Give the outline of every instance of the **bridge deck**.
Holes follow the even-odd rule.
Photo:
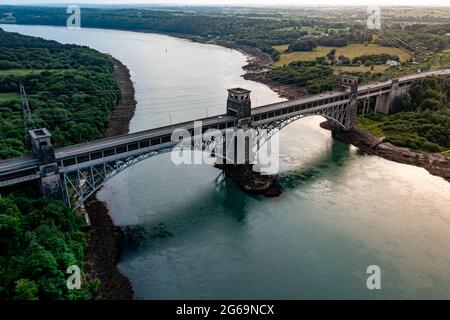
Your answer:
[[[103,149],[115,147],[135,142],[144,139],[150,139],[154,137],[159,137],[172,134],[177,129],[192,129],[194,126],[194,120],[181,123],[124,135],[112,137],[59,149],[55,151],[57,160],[73,157]],[[302,105],[313,103],[320,106],[330,102],[343,100],[349,98],[350,93],[347,91],[333,91],[320,94],[303,97],[299,99],[291,100],[258,107],[252,109],[252,116],[257,116],[261,114],[260,119],[264,113],[280,113],[278,110],[295,107]],[[0,173],[1,179],[7,179],[8,174],[16,178],[18,177],[13,175],[18,172],[31,171],[38,168],[38,162],[33,156],[27,156],[0,161]],[[379,95],[390,89],[392,80],[358,86],[358,95],[362,98]],[[196,120],[202,122],[203,127],[214,126],[222,126],[229,127],[230,122],[234,124],[235,118],[224,114]],[[399,83],[402,84],[421,78],[432,75],[439,76],[450,76],[450,69],[424,72],[399,78]],[[275,117],[278,115],[269,115]]]
[[[101,149],[129,143],[142,139],[147,139],[164,135],[171,135],[176,129],[184,129],[188,130],[194,127],[194,121],[187,121],[182,123],[161,127],[133,133],[106,138],[68,147],[58,149],[55,151],[57,160],[58,159],[79,155],[81,153],[86,153]],[[225,114],[201,119],[195,121],[202,121],[202,126],[226,122],[235,121],[234,117]]]
[[[0,161],[0,174],[4,172],[17,171],[22,169],[26,169],[38,165],[38,160],[31,156],[26,156],[24,157],[14,158]]]

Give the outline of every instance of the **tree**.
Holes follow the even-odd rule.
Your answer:
[[[23,233],[21,214],[14,202],[7,198],[0,198],[0,251],[7,255],[12,253],[20,247],[21,237]]]
[[[336,49],[334,48],[332,49],[331,49],[329,53],[327,55],[328,60],[333,64],[335,63],[336,53]]]
[[[343,55],[340,55],[338,58],[338,65],[349,65],[351,62],[350,58],[347,57]]]
[[[392,110],[393,113],[401,112],[406,111],[411,111],[413,107],[412,104],[412,99],[410,94],[408,93],[405,94],[401,96],[399,96],[394,99]]]
[[[35,282],[28,279],[20,279],[16,281],[14,300],[38,300],[38,287]]]
[[[317,44],[315,41],[311,40],[298,40],[300,41],[296,41],[290,44],[287,51],[291,52],[294,51],[310,51],[314,50],[317,46]]]

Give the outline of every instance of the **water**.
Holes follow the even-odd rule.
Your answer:
[[[243,194],[231,181],[216,181],[220,171],[206,165],[176,166],[171,163],[169,155],[162,155],[139,163],[108,182],[98,196],[107,203],[115,222],[126,230],[127,239],[119,268],[132,280],[138,299],[260,298],[265,299],[332,298],[450,298],[450,184],[429,174],[423,169],[391,162],[375,156],[363,155],[355,148],[333,140],[328,132],[319,127],[320,116],[299,120],[281,132],[281,183],[285,191],[279,198],[271,199]],[[268,87],[240,78],[246,57],[232,50],[159,35],[103,30],[70,31],[64,28],[33,26],[8,26],[4,29],[55,39],[59,41],[85,44],[104,52],[109,52],[130,67],[137,91],[138,109],[131,125],[131,131],[139,130],[223,112],[227,87],[241,86],[251,89],[259,105],[281,100]],[[366,267],[377,264],[382,270],[382,289],[371,291],[366,288]]]

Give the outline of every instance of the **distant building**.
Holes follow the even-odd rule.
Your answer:
[[[389,59],[386,61],[386,65],[390,66],[391,67],[395,67],[400,66],[400,63],[398,61]]]
[[[2,17],[0,14],[0,22],[15,22],[15,17],[14,17],[12,12],[7,12],[2,14],[4,15]]]

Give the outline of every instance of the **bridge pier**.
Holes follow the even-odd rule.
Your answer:
[[[31,137],[31,141],[33,153],[38,160],[40,177],[39,182],[41,193],[44,197],[48,197],[57,200],[64,201],[64,196],[63,189],[58,167],[55,156],[55,153],[51,141],[51,135],[45,128],[41,129],[30,130],[29,133]]]
[[[217,162],[215,167],[223,171],[225,175],[230,178],[241,187],[244,191],[254,194],[263,194],[267,196],[277,196],[282,192],[274,186],[274,177],[267,175],[262,175],[261,173],[254,171],[254,163],[255,155],[251,144],[256,142],[251,140],[249,135],[252,128],[252,123],[250,91],[240,88],[228,89],[229,93],[227,103],[227,114],[235,118],[235,130],[232,137],[227,137],[224,139],[223,152],[223,157],[221,163]]]
[[[251,91],[240,88],[228,89],[227,110],[227,114],[234,116],[236,119],[236,129],[231,148],[235,166],[241,164],[250,165],[252,161],[251,150],[252,149],[250,145],[249,138],[246,134],[248,130],[252,128],[251,105],[250,95]],[[243,146],[240,144],[244,138]]]
[[[223,165],[231,174],[247,183],[258,180],[257,173],[253,174],[253,157],[261,154],[254,154],[255,149],[271,139],[283,128],[292,122],[307,116],[319,115],[327,118],[335,133],[354,128],[357,108],[357,101],[367,99],[362,113],[373,112],[376,98],[375,111],[389,113],[396,98],[408,91],[415,81],[431,75],[450,77],[450,70],[441,70],[402,78],[388,82],[382,82],[358,88],[358,78],[350,76],[342,76],[340,93],[335,91],[290,101],[273,104],[251,109],[250,91],[240,88],[230,89],[227,104],[227,114],[202,119],[201,133],[213,130],[229,131],[234,134],[233,129],[239,128],[248,133],[243,137],[249,136],[251,143],[242,139],[235,146],[230,139],[221,152],[219,143],[213,139],[206,141],[195,142],[191,147],[202,147],[211,146],[213,154],[227,161]],[[195,136],[196,125],[195,121],[147,130],[124,137],[115,137],[89,142],[81,146],[73,146],[54,151],[51,142],[51,136],[46,129],[31,130],[33,155],[0,161],[0,189],[32,181],[38,181],[43,195],[61,200],[74,201],[74,207],[79,208],[84,200],[91,195],[107,181],[122,171],[140,161],[159,154],[172,151],[176,145],[168,131],[181,130]],[[65,190],[60,183],[63,178]],[[241,171],[237,170],[243,162]],[[218,133],[219,140],[223,137]]]
[[[357,98],[359,78],[354,76],[346,75],[342,75],[340,78],[340,91],[347,91],[350,89],[351,100],[348,107],[346,111],[345,120],[345,130],[350,130],[355,127],[356,123],[356,119],[358,103]]]
[[[353,129],[356,125],[356,121],[357,109],[358,103],[355,94],[354,98],[352,95],[352,98],[350,102],[346,112],[345,125],[345,130],[349,130]]]
[[[389,93],[385,93],[377,96],[376,100],[376,104],[375,111],[381,113],[386,114],[390,114],[393,110],[394,103],[396,98],[405,94],[409,90],[410,86],[405,85],[401,87],[399,85],[399,79],[393,79]]]

